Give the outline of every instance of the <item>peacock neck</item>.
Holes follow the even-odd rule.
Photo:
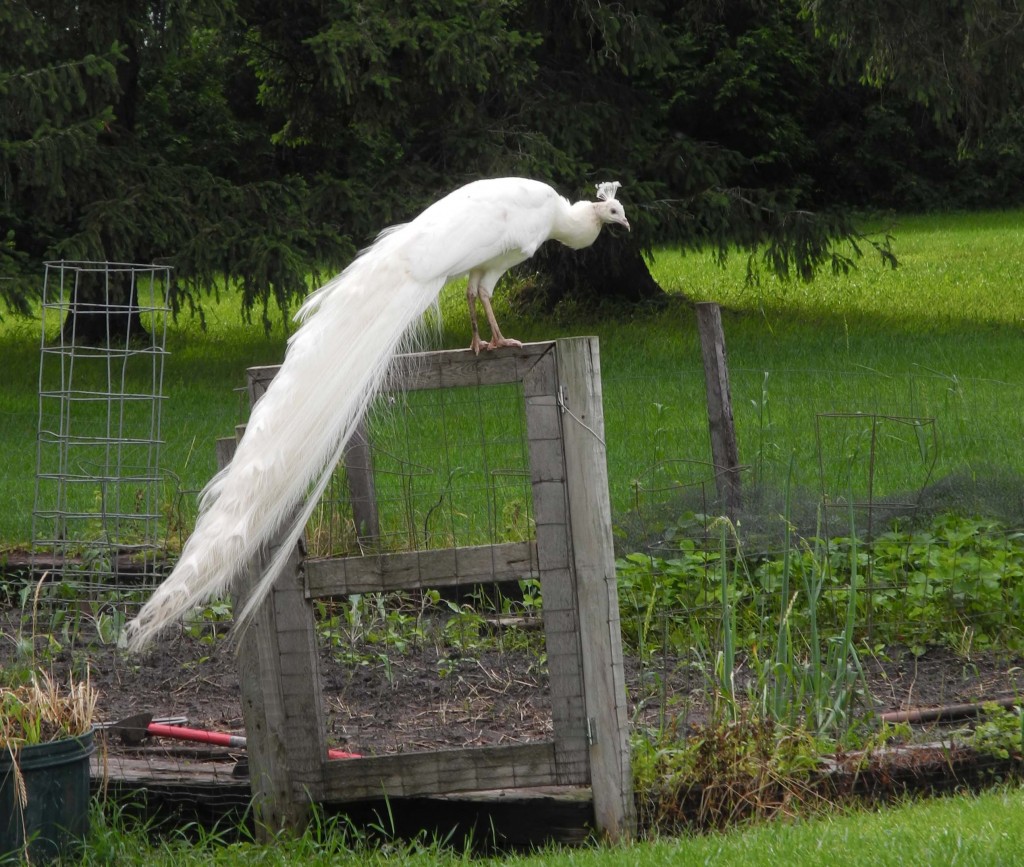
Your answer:
[[[578,249],[587,247],[594,243],[601,230],[602,223],[592,202],[581,201],[563,208],[557,216],[551,237],[571,248]]]

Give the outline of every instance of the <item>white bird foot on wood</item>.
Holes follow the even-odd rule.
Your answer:
[[[489,294],[476,284],[471,277],[467,293],[472,333],[471,348],[477,356],[482,348],[490,351],[504,347],[522,347],[521,341],[503,336],[496,320],[490,301]],[[480,337],[478,328],[475,303],[478,297],[483,305],[491,332],[491,340],[485,344]]]
[[[470,347],[478,356],[481,350],[492,351],[500,348],[509,347],[519,348],[523,345],[521,341],[510,338],[505,338],[499,334],[492,337],[491,341],[485,343],[478,335],[474,336],[471,342]]]

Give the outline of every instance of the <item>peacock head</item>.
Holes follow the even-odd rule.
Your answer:
[[[616,193],[621,184],[619,181],[603,182],[596,185],[598,202],[593,207],[603,223],[623,225],[628,231],[630,227],[622,205],[616,198]]]

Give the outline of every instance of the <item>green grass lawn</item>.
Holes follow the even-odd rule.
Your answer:
[[[745,479],[780,489],[794,453],[797,484],[813,494],[843,495],[867,484],[867,422],[852,413],[932,419],[922,431],[888,419],[877,424],[873,486],[876,493],[914,490],[926,481],[954,472],[982,474],[1022,469],[1021,418],[1024,411],[1024,367],[1019,363],[1024,304],[1019,275],[1024,273],[1024,211],[897,219],[891,227],[901,266],[893,272],[868,255],[853,274],[788,285],[766,276],[757,286],[746,286],[741,256],[720,269],[709,256],[658,251],[651,269],[669,291],[723,304],[733,401]],[[608,320],[530,321],[499,311],[504,331],[527,341],[596,333],[601,341],[610,482],[614,508],[620,513],[634,505],[638,482],[647,486],[673,461],[673,482],[709,481],[703,377],[693,313],[686,304]],[[279,362],[286,338],[281,324],[268,336],[258,324],[242,324],[233,299],[207,303],[208,331],[186,316],[168,328],[162,427],[163,511],[189,525],[196,492],[214,472],[213,440],[229,434],[246,413],[239,389],[247,365]],[[7,548],[30,540],[34,486],[39,340],[37,322],[7,316],[0,325],[0,499],[0,541]],[[503,518],[522,496],[515,486],[502,502],[493,480],[519,471],[518,457],[495,457],[487,483],[469,478],[459,487],[464,461],[458,453],[423,482],[416,467],[395,470],[420,484],[414,524],[421,525],[429,505],[446,497],[450,515],[490,514],[486,528],[456,526],[470,541],[502,529]],[[427,336],[438,349],[469,345],[463,289],[453,285],[442,295],[444,330]],[[487,411],[494,430],[507,434],[501,408]]]
[[[1024,863],[1024,791],[1011,788],[979,795],[944,798],[874,811],[858,811],[795,821],[776,822],[697,837],[668,838],[622,846],[547,850],[529,855],[479,859],[429,844],[390,843],[382,848],[368,848],[334,836],[311,833],[297,841],[283,840],[267,847],[248,843],[223,845],[214,838],[198,843],[171,840],[154,844],[144,832],[100,827],[80,861],[83,866],[105,864],[186,867],[190,865],[296,864],[317,865],[443,865],[468,863],[512,867],[607,867],[614,865],[683,865],[704,864],[776,867],[780,865],[822,866],[901,865],[984,867]]]

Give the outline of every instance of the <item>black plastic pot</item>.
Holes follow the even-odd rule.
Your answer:
[[[95,750],[93,731],[84,735],[21,748],[17,751],[16,762],[24,782],[27,800],[24,810],[20,808],[16,787],[15,763],[7,749],[0,750],[0,864],[21,858],[27,839],[29,859],[35,864],[69,854],[88,832],[90,799],[90,757]]]

